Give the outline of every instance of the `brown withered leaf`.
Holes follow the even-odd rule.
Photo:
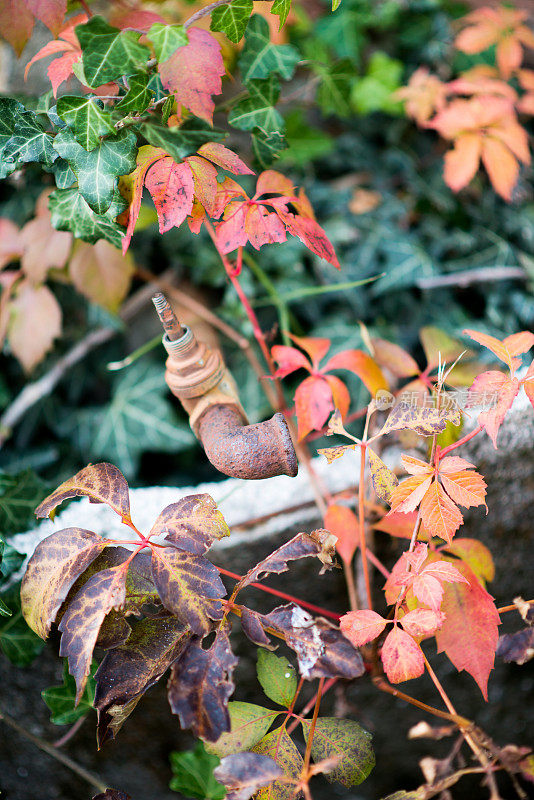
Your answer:
[[[271,573],[279,574],[289,570],[288,562],[312,556],[320,557],[323,564],[328,563],[333,564],[332,555],[335,554],[335,549],[332,545],[329,532],[323,530],[314,532],[315,536],[304,533],[299,533],[270,554],[247,573],[242,582],[242,587],[261,580]],[[325,543],[327,549],[322,550]]]
[[[108,740],[114,738],[125,720],[133,710],[144,693],[159,680],[172,663],[179,657],[190,640],[191,631],[173,616],[159,619],[145,618],[132,624],[132,632],[127,642],[108,652],[102,661],[95,675],[96,686],[94,703],[98,716],[97,740],[99,748]]]
[[[28,564],[21,586],[21,604],[23,616],[30,628],[42,638],[46,639],[59,610],[69,591],[78,578],[99,555],[106,545],[106,541],[93,532],[77,528],[68,528],[53,533],[38,544]]]
[[[248,800],[256,792],[284,774],[283,770],[270,756],[249,752],[243,752],[224,757],[214,771],[214,777],[227,788],[226,800]]]
[[[124,519],[130,520],[129,490],[127,482],[123,475],[118,468],[111,464],[103,462],[98,464],[88,466],[81,470],[74,476],[63,483],[38,506],[35,513],[38,518],[48,517],[58,505],[67,499],[79,496],[88,496],[91,502],[100,503],[105,503]]]
[[[264,630],[261,622],[262,618],[260,614],[242,605],[241,610],[241,625],[243,633],[255,644],[271,650],[277,649],[272,645],[270,640]]]
[[[319,449],[317,451],[320,455],[324,455],[327,460],[329,464],[335,460],[341,457],[349,450],[355,450],[357,445],[343,445],[335,446],[327,448]]]
[[[500,636],[497,645],[496,656],[501,657],[506,663],[514,662],[520,665],[525,664],[534,657],[534,627],[528,627],[517,632]]]
[[[207,494],[189,495],[178,502],[166,507],[159,515],[151,530],[151,535],[164,535],[166,540],[178,548],[197,555],[202,555],[210,548],[214,541],[228,536],[230,532],[222,514],[217,508],[215,501]]]
[[[379,434],[380,436],[394,431],[407,429],[412,430],[421,436],[428,436],[442,432],[445,428],[447,420],[456,425],[460,424],[461,416],[457,406],[440,410],[430,406],[425,406],[414,403],[399,402],[392,410],[386,420],[384,425]]]
[[[178,660],[173,664],[168,685],[168,697],[172,712],[178,715],[182,728],[192,730],[195,736],[211,742],[216,742],[223,733],[230,731],[231,726],[228,708],[228,701],[235,687],[231,677],[238,662],[231,649],[227,627],[219,630],[209,650],[203,650],[200,639],[195,639]]]
[[[99,631],[96,643],[96,646],[106,650],[112,649],[124,643],[128,638],[131,632],[131,628],[122,612],[111,610],[104,619]]]
[[[190,554],[172,547],[158,548],[153,548],[152,559],[152,571],[155,584],[164,606],[186,624],[190,625],[194,633],[201,635],[210,631],[212,619],[221,619],[221,604],[212,602],[225,596],[226,590],[220,578],[217,568],[202,556]]]
[[[59,654],[63,657],[68,657],[70,674],[74,677],[77,689],[76,704],[81,699],[90,670],[92,656],[101,625],[105,617],[113,608],[118,610],[124,605],[126,571],[120,566],[97,573],[83,586],[68,606],[59,625],[59,629],[62,634]]]
[[[336,677],[350,679],[360,676],[366,671],[360,654],[342,634],[339,629],[323,618],[314,618],[299,606],[292,603],[274,609],[270,614],[262,616],[263,625],[273,628],[284,635],[287,645],[297,653],[301,676],[308,680],[321,677]]]
[[[131,800],[130,796],[123,792],[115,789],[107,788],[105,792],[100,793],[92,798],[92,800]]]
[[[299,781],[303,766],[303,759],[298,749],[283,726],[269,733],[253,748],[253,752],[270,757],[282,768],[286,782],[276,780],[260,790],[256,795],[256,800],[289,800],[295,795],[295,784]]]

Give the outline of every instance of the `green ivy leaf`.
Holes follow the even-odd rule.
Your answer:
[[[267,21],[259,15],[254,15],[249,24],[245,37],[245,45],[239,63],[243,81],[247,83],[252,79],[264,79],[276,71],[283,79],[288,80],[292,77],[300,57],[298,51],[290,45],[273,45],[270,40],[270,33]]]
[[[370,58],[366,76],[357,81],[353,86],[351,92],[351,102],[354,109],[363,115],[376,111],[382,111],[398,115],[402,110],[402,103],[392,98],[392,93],[400,87],[404,68],[402,61],[390,58],[386,53],[376,51]]]
[[[107,134],[117,134],[112,122],[111,113],[103,110],[103,103],[96,98],[90,97],[62,96],[57,102],[57,114],[68,126],[72,131],[76,140],[86,150],[90,151],[100,144],[101,137]]]
[[[251,14],[253,10],[253,0],[233,0],[232,2],[215,8],[212,14],[210,30],[223,33],[234,43],[238,43],[244,35]]]
[[[226,794],[226,790],[224,786],[218,783],[213,774],[214,770],[220,762],[219,758],[215,755],[207,753],[202,743],[198,742],[194,750],[179,752],[171,752],[170,761],[174,776],[171,780],[169,785],[172,790],[181,793],[187,797],[198,798],[198,800],[222,800]]]
[[[228,120],[233,126],[243,130],[252,130],[258,127],[267,133],[278,132],[283,132],[284,126],[283,118],[274,107],[279,97],[280,91],[278,82],[273,74],[267,80],[253,80],[248,84],[249,96],[236,104],[228,116]]]
[[[297,676],[295,668],[285,657],[276,655],[270,651],[261,648],[258,649],[257,672],[258,679],[267,697],[276,703],[285,707],[289,707],[295,695],[297,687]]]
[[[135,72],[140,67],[146,64],[150,57],[150,52],[148,48],[138,43],[140,33],[132,31],[122,31],[111,26],[101,16],[93,16],[87,23],[76,26],[75,32],[83,53],[82,59],[85,78],[89,87],[96,87],[114,80],[130,72]]]
[[[280,22],[279,27],[279,31],[285,23],[291,8],[291,0],[275,0],[270,10],[272,14],[279,16]]]
[[[94,213],[77,189],[57,189],[49,196],[49,206],[52,224],[56,229],[72,232],[75,237],[93,244],[100,239],[105,239],[120,249],[122,239],[124,235],[124,229],[113,220],[126,208],[126,203],[123,197],[116,193],[110,206],[104,215]]]
[[[335,767],[324,775],[331,781],[337,781],[346,787],[358,785],[366,779],[375,765],[375,756],[371,745],[372,735],[353,720],[337,718],[318,718],[316,725],[311,750],[312,759],[316,762],[337,756],[339,760]],[[303,720],[302,724],[304,736],[307,743],[311,724],[311,720]]]
[[[170,58],[177,49],[188,44],[188,38],[186,29],[181,25],[166,25],[159,23],[154,23],[151,27],[146,35],[153,44],[157,61],[160,63]]]
[[[244,702],[234,701],[228,703],[228,709],[230,714],[231,726],[230,732],[222,734],[216,742],[205,742],[205,748],[209,753],[213,753],[222,758],[228,755],[249,750],[261,740],[269,729],[275,718],[281,713],[261,706]]]
[[[25,555],[21,553],[9,544],[1,541],[2,550],[0,564],[0,574],[5,578],[7,578],[20,569],[25,559]]]
[[[176,418],[174,410],[166,398],[167,391],[163,373],[158,365],[140,361],[133,365],[116,381],[111,402],[103,408],[83,410],[77,418],[71,418],[72,428],[67,433],[76,434],[84,451],[90,453],[91,458],[108,460],[117,465],[127,477],[134,475],[142,452],[150,451],[176,452],[190,447],[195,441],[189,426]]]
[[[34,510],[49,492],[49,486],[36,475],[33,470],[29,469],[14,475],[9,475],[5,473],[0,473],[0,530],[3,536],[7,536],[26,531],[35,521]]]
[[[59,157],[54,163],[50,171],[54,174],[55,183],[58,189],[69,188],[76,182],[76,177],[74,173],[71,169],[67,161]]]
[[[280,161],[284,163],[303,167],[312,161],[333,151],[335,139],[321,129],[309,126],[300,108],[292,112],[285,117],[286,128],[287,150],[281,154]]]
[[[53,147],[53,140],[50,134],[46,132],[37,117],[32,111],[19,112],[15,111],[15,124],[12,135],[3,147],[3,158],[10,162],[20,163],[35,162],[42,162],[49,167],[58,157]]]
[[[331,66],[314,65],[314,70],[321,80],[317,95],[317,100],[324,114],[335,114],[342,117],[347,117],[351,114],[350,99],[351,87],[355,78],[355,71],[354,66],[349,59],[344,59]]]
[[[184,157],[196,152],[201,145],[207,142],[219,141],[225,138],[226,133],[203,124],[200,120],[195,119],[188,127],[178,127],[169,128],[165,126],[150,122],[142,124],[139,130],[151,145],[162,148],[176,161],[180,163]]]
[[[44,648],[44,643],[28,626],[23,618],[20,606],[20,583],[16,583],[1,597],[11,616],[0,626],[0,647],[11,662],[17,666],[29,666]]]
[[[54,141],[54,146],[60,156],[68,161],[77,178],[79,191],[92,210],[99,214],[103,214],[109,209],[118,188],[118,178],[133,171],[136,165],[137,141],[134,132],[123,130],[116,137],[103,139],[97,147],[88,152],[75,139],[71,131],[66,129],[59,132]]]
[[[93,708],[95,685],[94,674],[98,666],[96,661],[92,662],[90,674],[84,692],[78,705],[75,708],[76,690],[76,684],[74,679],[69,673],[66,659],[64,665],[63,683],[58,686],[50,687],[41,691],[42,698],[51,712],[50,721],[57,725],[69,725],[86,716]]]
[[[149,87],[149,76],[145,73],[140,72],[128,77],[128,81],[129,89],[126,95],[121,99],[116,108],[125,113],[140,114],[148,107],[153,100],[154,95],[153,91]]]
[[[281,152],[287,147],[287,143],[283,134],[276,131],[267,133],[259,128],[255,128],[252,132],[252,146],[254,157],[260,168],[264,169],[268,168]]]

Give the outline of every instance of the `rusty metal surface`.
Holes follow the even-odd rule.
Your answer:
[[[277,413],[270,420],[252,425],[243,425],[242,417],[236,406],[219,404],[208,408],[199,420],[199,436],[209,460],[219,471],[229,476],[252,480],[263,479],[283,474],[294,477],[298,470],[298,463],[287,424],[282,414]]]
[[[165,296],[162,292],[158,292],[153,295],[152,300],[165,331],[170,341],[176,340],[184,336],[184,330],[180,324],[170,304]]]

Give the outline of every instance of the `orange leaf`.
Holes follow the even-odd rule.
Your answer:
[[[34,22],[34,17],[27,7],[25,3],[21,3],[20,0],[3,0],[0,4],[0,35],[10,43],[19,58],[32,33]]]
[[[409,377],[419,374],[420,370],[414,359],[404,350],[399,346],[386,340],[377,338],[371,340],[373,351],[373,356],[378,364],[391,372],[398,377]]]
[[[464,669],[472,675],[486,700],[488,679],[494,663],[494,656],[498,638],[498,627],[500,620],[493,599],[481,585],[468,565],[460,561],[457,565],[459,570],[469,583],[452,583],[446,587],[441,610],[446,616],[442,628],[435,634],[439,652],[444,652],[459,671]]]
[[[326,375],[325,378],[330,388],[335,408],[337,408],[343,417],[345,417],[348,411],[350,404],[350,396],[347,388],[343,382],[339,378],[330,375]]]
[[[61,331],[62,314],[59,304],[50,290],[45,286],[33,287],[27,280],[20,283],[16,296],[10,303],[10,312],[11,316],[8,329],[8,339],[13,353],[20,362],[27,373],[31,372],[52,347],[54,339],[60,335]]]
[[[205,159],[198,156],[190,156],[183,160],[189,165],[193,176],[195,197],[202,205],[209,216],[213,216],[215,209],[215,199],[217,191],[217,171],[215,167]]]
[[[481,412],[478,417],[478,423],[483,426],[493,442],[495,449],[497,449],[497,438],[500,427],[503,422],[506,415],[519,391],[520,383],[517,378],[505,381],[500,389],[497,404],[492,408],[487,411]]]
[[[523,51],[520,43],[515,36],[511,35],[502,39],[498,44],[496,50],[496,58],[499,69],[504,78],[508,80],[514,71],[518,69],[521,65],[523,57]]]
[[[463,333],[490,350],[501,360],[509,366],[510,366],[510,354],[505,344],[494,337],[471,329],[464,329]]]
[[[403,465],[407,472],[413,475],[429,475],[433,473],[433,467],[428,463],[416,458],[402,454],[401,459]]]
[[[291,180],[281,173],[274,170],[265,170],[259,176],[257,182],[255,198],[258,198],[265,194],[281,194],[289,197],[293,197],[295,192],[295,188]]]
[[[426,493],[431,486],[432,478],[426,475],[412,476],[401,482],[394,490],[391,496],[391,511],[400,511],[404,513],[414,511],[421,502]]]
[[[24,249],[23,243],[21,239],[18,226],[9,219],[0,217],[0,270],[7,264],[14,260],[18,260],[22,254]]]
[[[324,338],[300,337],[290,334],[289,333],[290,338],[302,349],[309,355],[315,370],[319,370],[319,362],[323,359],[331,345],[331,340]]]
[[[475,175],[478,169],[482,150],[482,137],[477,133],[467,133],[462,135],[455,141],[454,148],[445,154],[444,173],[444,178],[445,182],[453,191],[457,192],[469,184]]]
[[[235,174],[254,174],[254,171],[249,168],[241,159],[238,155],[220,143],[216,142],[209,142],[202,145],[198,150],[198,154],[208,159],[218,166]]]
[[[381,656],[385,672],[391,683],[397,683],[419,677],[424,673],[425,665],[422,650],[412,637],[398,627],[394,627],[388,635],[382,648]]]
[[[439,611],[434,611],[430,609],[418,608],[407,613],[400,619],[400,623],[406,632],[415,637],[419,637],[432,635],[437,628],[441,627],[445,618],[444,614]]]
[[[472,470],[466,470],[458,472],[445,474],[441,475],[442,484],[447,493],[455,503],[466,508],[485,505],[486,485],[484,480],[480,474]]]
[[[289,346],[283,345],[276,345],[271,348],[271,354],[273,359],[279,366],[274,375],[275,377],[282,378],[298,369],[303,368],[310,372],[311,364],[301,351]]]
[[[439,461],[439,470],[440,474],[445,474],[457,472],[461,470],[474,468],[475,465],[460,457],[454,456],[447,456]]]
[[[303,381],[298,388],[295,395],[295,404],[298,423],[298,436],[299,440],[306,436],[311,430],[321,430],[334,408],[331,390],[327,382],[323,377],[315,376],[310,376]]]
[[[355,647],[359,647],[377,638],[382,633],[388,621],[382,617],[377,613],[371,610],[362,610],[360,611],[351,611],[340,618],[340,629],[343,634]]]
[[[342,559],[346,564],[350,564],[359,541],[359,524],[358,519],[354,512],[348,507],[336,504],[332,504],[328,506],[324,519],[325,528],[337,537],[336,549]]]
[[[482,160],[492,184],[497,193],[509,202],[511,201],[512,191],[517,182],[519,171],[519,165],[516,159],[508,149],[499,140],[488,137],[483,143],[482,152]]]
[[[52,227],[49,213],[30,220],[21,230],[20,237],[24,247],[24,251],[21,261],[21,265],[24,271],[35,285],[43,282],[49,270],[53,268],[62,269],[67,262],[71,250],[73,238],[71,233],[58,231]]]
[[[345,369],[350,371],[357,375],[362,381],[372,396],[375,396],[379,390],[388,390],[388,384],[375,360],[365,352],[354,349],[340,352],[329,359],[322,369],[323,372],[339,369]]]
[[[395,511],[391,511],[372,526],[375,529],[389,534],[395,537],[411,539],[417,517],[417,511],[405,513]],[[423,542],[428,539],[423,526],[421,526],[418,539]]]
[[[276,213],[270,212],[263,206],[255,204],[251,204],[247,211],[245,219],[245,230],[248,240],[253,247],[258,250],[265,244],[281,242],[285,241],[287,237],[285,228]]]
[[[463,517],[456,505],[452,502],[438,482],[435,480],[421,502],[421,515],[426,528],[431,535],[444,539],[450,543],[455,533],[463,522]]]
[[[516,356],[521,355],[529,351],[534,345],[534,333],[527,331],[523,331],[511,335],[505,338],[503,342],[511,356]]]

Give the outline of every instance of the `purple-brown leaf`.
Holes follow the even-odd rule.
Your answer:
[[[268,574],[288,571],[288,562],[311,556],[319,557],[324,566],[332,566],[335,553],[335,542],[328,531],[318,530],[311,535],[304,533],[299,533],[268,556],[247,573],[242,583],[242,587],[261,580]]]
[[[70,589],[77,579],[105,548],[106,541],[93,532],[77,528],[68,528],[53,533],[38,544],[28,564],[21,586],[21,604],[23,616],[30,628],[42,638],[46,639],[59,610]]]
[[[226,800],[247,800],[262,787],[266,786],[276,779],[284,775],[282,768],[272,759],[268,756],[250,752],[243,752],[224,757],[214,771],[214,777],[227,788]]]
[[[120,610],[125,600],[125,585],[126,571],[120,566],[99,572],[88,581],[77,594],[67,608],[58,627],[62,634],[59,654],[63,657],[68,657],[69,671],[74,677],[77,689],[76,704],[81,699],[90,670],[93,652],[103,620],[112,609]]]
[[[360,654],[343,635],[339,629],[323,618],[314,618],[300,607],[294,604],[276,607],[270,614],[261,617],[265,626],[272,627],[284,635],[287,645],[297,653],[301,676],[308,680],[321,677],[336,677],[350,679],[360,676],[366,671]]]
[[[115,789],[107,788],[105,792],[100,793],[92,798],[92,800],[131,800],[130,796],[123,792]]]
[[[66,499],[79,496],[88,496],[93,503],[105,503],[124,519],[130,519],[130,510],[128,485],[126,480],[118,468],[108,463],[101,463],[85,467],[74,476],[63,483],[38,506],[35,513],[38,518],[48,517],[54,509]]]
[[[496,656],[501,657],[506,663],[514,662],[521,665],[534,658],[534,627],[529,627],[514,633],[502,635],[499,639],[496,652]]]
[[[154,581],[161,599],[165,607],[174,614],[184,623],[189,625],[195,634],[201,635],[208,633],[213,619],[221,619],[221,605],[218,601],[227,594],[217,568],[202,556],[189,554],[172,547],[158,548],[153,548],[152,561],[152,570]]]
[[[222,514],[217,508],[215,501],[207,493],[188,496],[177,502],[166,507],[159,515],[151,531],[151,535],[164,535],[166,540],[178,548],[197,555],[202,555],[210,548],[213,542],[229,535],[229,529]]]
[[[191,631],[175,618],[168,617],[159,619],[146,618],[133,624],[132,632],[127,642],[106,654],[95,675],[96,687],[94,704],[98,714],[97,738],[99,747],[108,740],[114,738],[125,720],[145,692],[158,681],[168,668],[180,655],[187,645],[191,636]]]
[[[231,649],[227,629],[222,629],[217,634],[209,650],[204,650],[199,639],[194,640],[179,659],[174,662],[168,685],[168,697],[172,712],[178,715],[183,729],[190,728],[197,737],[214,743],[224,733],[229,731],[231,727],[228,709],[228,701],[235,688],[232,678],[232,674],[238,662]]]
[[[265,632],[261,622],[261,615],[254,611],[242,605],[241,612],[241,625],[243,633],[255,644],[271,650],[274,649],[269,638]]]

